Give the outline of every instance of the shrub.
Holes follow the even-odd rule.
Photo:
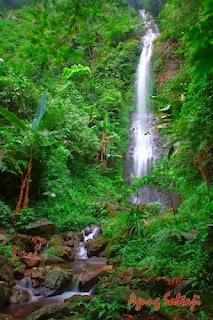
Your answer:
[[[80,64],[76,65],[74,65],[70,68],[64,68],[63,71],[63,80],[68,81],[68,80],[72,80],[75,82],[81,82],[86,79],[90,78],[91,74],[91,71],[89,67],[86,67]]]
[[[9,206],[4,203],[4,202],[0,200],[0,225],[3,227],[10,227],[11,225],[11,217],[12,219],[14,215],[13,212]]]

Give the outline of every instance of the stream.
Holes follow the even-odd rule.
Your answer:
[[[99,269],[103,264],[103,263],[88,259],[87,253],[86,242],[92,239],[97,235],[99,231],[99,227],[93,226],[91,232],[87,235],[85,234],[85,230],[82,230],[83,237],[83,241],[78,244],[75,249],[75,261],[62,263],[53,266],[58,266],[64,269],[70,270],[72,272],[73,278],[70,288],[66,291],[61,294],[49,297],[45,297],[41,295],[36,295],[36,289],[33,288],[30,279],[27,277],[25,277],[14,287],[28,291],[31,297],[30,301],[24,304],[11,304],[8,308],[3,311],[5,314],[10,315],[15,319],[20,320],[24,320],[28,315],[42,307],[48,305],[58,302],[63,302],[68,299],[75,295],[89,295],[92,293],[92,289],[87,292],[80,291],[79,286],[79,277],[82,271],[88,269],[92,270]]]

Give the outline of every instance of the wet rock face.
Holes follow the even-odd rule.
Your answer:
[[[35,244],[33,241],[32,236],[21,234],[17,234],[12,237],[12,243],[17,246],[18,246],[19,250],[29,252],[34,252],[34,248]]]
[[[43,283],[45,279],[44,272],[34,272],[32,270],[26,280],[30,285],[30,288],[32,285],[32,287],[36,289],[36,288],[40,288],[40,287]]]
[[[51,246],[55,247],[56,246],[63,246],[64,242],[62,238],[58,235],[55,235],[51,237],[50,242]]]
[[[0,234],[0,243],[7,244],[8,244],[8,239],[6,235],[2,234]]]
[[[87,235],[91,233],[92,231],[90,227],[88,225],[86,228],[85,226],[84,232],[85,230],[85,235]]]
[[[46,276],[42,286],[38,290],[37,294],[41,294],[47,297],[62,293],[62,292],[68,288],[72,281],[72,275],[68,272],[59,267],[54,267],[53,269],[48,272]]]
[[[13,316],[11,315],[6,314],[2,313],[0,313],[0,320],[14,320]]]
[[[95,238],[91,240],[86,244],[88,252],[88,257],[97,256],[104,250],[107,244],[106,239],[102,236],[100,235]]]
[[[75,252],[73,248],[68,246],[57,246],[54,248],[58,248],[60,252],[57,256],[66,261],[74,261]]]
[[[20,304],[25,303],[29,301],[30,301],[31,297],[28,291],[21,289],[15,289],[11,297],[10,298],[10,303],[13,304]]]
[[[21,258],[21,262],[22,260],[24,264],[29,268],[31,268],[39,266],[41,259],[38,255],[39,254],[31,253],[30,251],[30,253],[22,257]]]
[[[10,289],[7,284],[6,282],[2,281],[0,281],[0,308],[4,307],[9,303],[10,295]]]
[[[108,265],[100,268],[101,269],[93,270],[89,271],[80,275],[79,280],[79,286],[81,291],[87,292],[96,284],[97,284],[101,276],[107,275],[108,271],[112,270],[114,268],[110,265]]]
[[[69,304],[67,303],[54,303],[54,304],[46,306],[45,306],[29,315],[26,319],[27,320],[47,320],[51,318],[61,318],[64,316],[69,315]]]
[[[65,261],[63,259],[54,255],[48,253],[44,253],[40,255],[41,260],[40,265],[42,266],[55,264],[62,263]]]
[[[35,236],[40,236],[45,238],[49,240],[55,233],[55,225],[50,221],[44,218],[41,219],[33,222],[30,222],[25,228],[25,232],[28,234]]]
[[[120,275],[120,279],[119,284],[124,285],[130,284],[132,279],[135,278],[137,278],[137,270],[135,268],[131,267],[132,268],[129,268],[123,271]]]
[[[0,256],[0,281],[2,281],[6,282],[9,287],[12,287],[14,284],[14,271],[13,267],[9,261],[5,258],[2,256]]]
[[[70,231],[65,235],[64,240],[65,238],[65,245],[70,247],[74,247],[76,245],[80,242],[83,241],[83,234],[80,232],[74,232]]]

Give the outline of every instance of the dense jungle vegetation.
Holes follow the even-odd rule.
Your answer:
[[[200,294],[202,306],[192,311],[186,308],[172,307],[165,309],[165,314],[172,319],[207,319],[213,312],[213,280],[212,276],[213,260],[211,224],[213,214],[212,157],[213,117],[212,101],[213,87],[213,0],[107,0],[54,0],[48,1],[0,0],[0,134],[1,138],[0,159],[0,226],[10,234],[21,232],[28,223],[44,216],[55,223],[59,235],[69,230],[78,231],[90,224],[103,225],[103,235],[107,242],[105,254],[115,268],[97,290],[98,297],[89,303],[82,300],[77,301],[72,315],[78,314],[79,310],[87,305],[87,313],[80,319],[111,319],[119,314],[135,314],[127,310],[123,292],[126,287],[112,280],[125,269],[133,267],[145,277],[163,279],[172,283],[186,282],[185,291],[187,295]],[[152,82],[153,92],[150,98],[150,105],[159,122],[151,130],[160,130],[162,137],[164,156],[155,165],[150,176],[135,180],[132,186],[127,186],[123,178],[124,157],[129,143],[129,113],[134,110],[134,87],[135,73],[141,50],[140,39],[144,31],[143,23],[136,11],[142,7],[149,11],[155,18],[161,33],[155,41],[152,59]],[[180,205],[176,208],[164,208],[158,203],[143,204],[134,206],[127,200],[129,195],[146,184],[177,195]],[[13,247],[9,240],[8,245],[0,244],[0,253],[16,264],[12,259]],[[129,286],[135,290],[141,289],[142,277],[134,276]],[[150,290],[154,297],[160,294]]]

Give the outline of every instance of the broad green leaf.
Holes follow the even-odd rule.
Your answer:
[[[11,112],[6,109],[2,107],[0,107],[0,114],[6,119],[11,122],[11,124],[15,126],[15,127],[19,129],[24,130],[25,130],[26,132],[27,128],[24,122],[17,117],[15,113]]]
[[[34,119],[32,125],[32,129],[33,131],[36,130],[39,125],[39,124],[41,120],[44,115],[45,111],[45,108],[46,96],[47,98],[46,94],[44,94],[42,95],[37,107]]]
[[[158,112],[165,112],[169,110],[170,108],[171,110],[171,105],[167,105],[167,106],[159,110]]]
[[[169,100],[167,98],[163,97],[162,98],[155,96],[150,96],[150,99],[157,102],[165,104],[169,103]]]

